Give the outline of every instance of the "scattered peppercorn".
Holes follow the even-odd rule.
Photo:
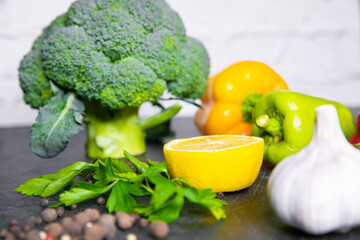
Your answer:
[[[74,220],[80,224],[81,226],[85,226],[86,223],[90,222],[90,216],[85,212],[81,212],[77,213],[74,217]]]
[[[138,213],[134,212],[135,213],[131,213],[130,216],[131,219],[133,223],[135,223],[140,219],[140,215]]]
[[[105,238],[108,239],[114,239],[115,237],[116,232],[116,228],[115,224],[116,220],[115,216],[111,214],[102,214],[99,219],[98,222],[101,226],[105,233]]]
[[[84,212],[88,214],[91,222],[94,222],[98,220],[100,216],[100,214],[98,210],[96,209],[91,208],[87,208]]]
[[[21,233],[21,229],[16,225],[14,225],[10,228],[10,232],[14,235],[15,238],[20,238]]]
[[[18,221],[15,219],[11,219],[13,220],[10,220],[8,224],[9,228],[11,228],[13,226],[17,226],[18,225]]]
[[[84,238],[84,240],[100,240],[104,238],[105,234],[104,230],[100,224],[93,224],[93,226],[89,228],[85,229]]]
[[[137,240],[137,236],[133,233],[129,233],[126,237],[126,240]]]
[[[145,218],[140,218],[139,223],[140,227],[144,227],[142,228],[148,227],[149,223],[147,219]]]
[[[42,240],[46,240],[47,238],[47,233],[44,231],[40,231],[39,234],[40,239]]]
[[[85,181],[90,183],[94,183],[96,180],[92,177],[94,177],[95,173],[90,173],[85,176]]]
[[[40,205],[43,207],[47,207],[49,204],[49,200],[45,198],[42,198],[40,201]]]
[[[218,192],[216,198],[219,199],[223,199],[225,196],[223,192]]]
[[[60,206],[55,209],[57,213],[57,214],[59,217],[63,216],[63,215],[65,211],[64,207],[62,206]]]
[[[27,233],[28,232],[35,226],[34,220],[33,222],[30,218],[29,220],[24,223],[22,227],[22,230]]]
[[[117,222],[118,227],[121,229],[125,230],[131,228],[133,226],[133,222],[131,217],[127,214],[124,212],[117,212],[115,215]]]
[[[77,204],[74,204],[69,207],[72,211],[73,210],[77,208]]]
[[[97,202],[100,206],[101,205],[105,204],[106,201],[104,197],[99,197],[97,198]]]
[[[70,235],[68,234],[63,234],[60,238],[60,240],[71,240],[72,239]]]
[[[56,220],[58,216],[56,210],[52,208],[48,208],[44,210],[43,210],[41,214],[41,216],[44,222],[51,222]]]
[[[154,221],[150,223],[149,228],[150,233],[153,237],[158,238],[162,238],[166,237],[169,231],[169,227],[167,223],[160,221]]]
[[[56,222],[52,222],[54,223],[51,223],[46,226],[47,234],[55,238],[57,238],[64,232],[64,228],[63,227],[60,223]]]
[[[79,235],[82,233],[82,227],[79,223],[74,221],[71,217],[64,217],[61,222],[66,232],[72,236]]]
[[[1,239],[8,240],[14,240],[16,239],[13,233],[10,232],[5,230],[2,230],[1,235]]]
[[[26,240],[41,240],[40,237],[40,231],[36,229],[31,229],[33,230],[29,231],[26,237]]]

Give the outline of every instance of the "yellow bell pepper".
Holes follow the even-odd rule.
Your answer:
[[[205,135],[224,134],[251,135],[251,119],[244,119],[243,115],[244,111],[250,111],[260,97],[267,94],[272,91],[280,89],[288,90],[289,89],[285,81],[274,71],[270,67],[263,63],[254,61],[244,61],[233,64],[218,74],[208,79],[208,87],[202,99],[202,109],[198,110],[194,118],[194,121],[200,132]]]

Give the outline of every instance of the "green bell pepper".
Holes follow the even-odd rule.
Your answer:
[[[331,104],[335,106],[337,110],[341,127],[346,138],[349,139],[355,131],[355,126],[352,114],[349,109],[340,103],[295,92],[283,90],[278,90],[270,93],[259,100],[255,105],[252,117],[252,135],[262,137],[265,143],[264,160],[274,164],[279,163],[282,159],[299,151],[311,141],[313,134],[315,122],[315,108],[322,105]]]

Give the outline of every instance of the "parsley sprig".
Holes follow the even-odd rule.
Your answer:
[[[185,200],[195,204],[198,204],[209,210],[217,220],[227,217],[223,206],[228,204],[224,201],[216,198],[216,194],[209,189],[200,190],[192,187],[183,178],[171,179],[167,169],[166,162],[158,163],[147,158],[148,164],[139,160],[128,152],[124,151],[125,156],[138,172],[135,172],[124,160],[120,160],[108,158],[105,161],[97,160],[93,163],[77,162],[65,168],[54,174],[44,175],[27,181],[14,190],[26,195],[32,195],[44,197],[48,197],[59,192],[67,186],[71,185],[70,189],[60,194],[57,206],[62,205],[68,206],[98,197],[109,192],[107,203],[108,212],[117,212],[122,211],[129,214],[135,212],[146,218],[150,221],[157,220],[168,222],[172,222],[178,218]],[[74,179],[77,175],[84,175],[89,173],[94,173],[94,179],[97,180],[94,184],[83,181],[72,184]],[[146,204],[142,204],[138,203],[139,198],[144,196],[150,196]]]

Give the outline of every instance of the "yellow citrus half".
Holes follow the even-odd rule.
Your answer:
[[[199,189],[205,189],[210,188],[215,192],[227,192],[236,191],[248,187],[253,184],[257,177],[263,160],[264,143],[262,138],[239,135],[210,135],[184,139],[175,139],[164,145],[164,157],[168,167],[169,172],[172,178],[182,177],[192,186]]]

